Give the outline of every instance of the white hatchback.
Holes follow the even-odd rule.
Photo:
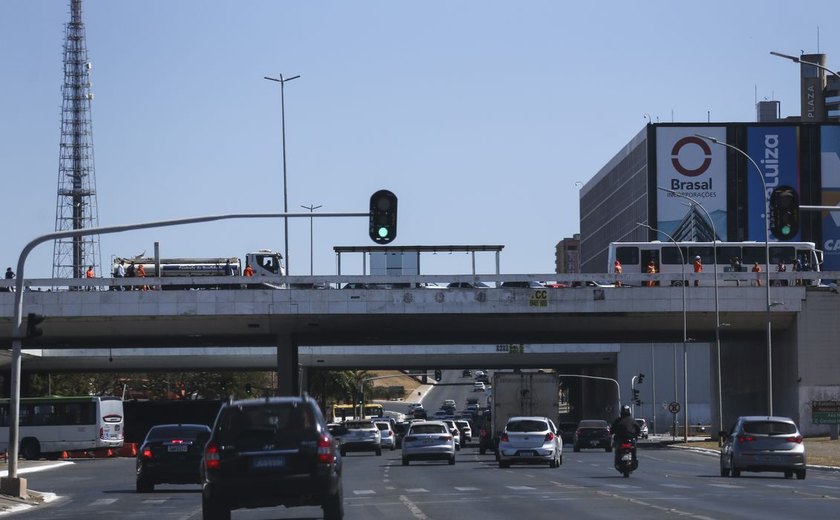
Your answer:
[[[498,449],[499,468],[508,468],[513,463],[548,463],[550,467],[555,468],[562,464],[562,440],[556,427],[552,421],[546,417],[522,416],[522,417],[510,417],[500,438]]]

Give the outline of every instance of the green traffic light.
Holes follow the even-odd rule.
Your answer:
[[[791,234],[791,227],[786,225],[780,229],[781,233],[783,236],[787,236]]]
[[[378,228],[378,233],[379,237],[383,238],[387,237],[389,233],[388,228],[383,226]]]

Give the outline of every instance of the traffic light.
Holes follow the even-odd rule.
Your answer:
[[[250,395],[252,392],[252,387],[251,383],[245,383],[244,388],[245,392]]]
[[[799,233],[799,198],[796,190],[789,186],[780,186],[773,189],[770,198],[770,230],[775,237],[780,240],[791,240]]]
[[[436,369],[434,372],[434,377],[435,381],[441,381],[442,377],[442,372],[440,369]]]
[[[44,321],[44,316],[33,313],[29,313],[27,316],[26,330],[25,337],[28,338],[34,338],[43,335],[43,331],[38,325]]]
[[[643,383],[645,375],[642,373],[640,373],[637,378],[637,383],[639,383],[639,384]]]
[[[640,392],[639,390],[634,388],[633,391],[633,401],[636,405],[640,405],[641,404],[640,397]]]
[[[369,228],[369,236],[376,243],[381,244],[385,244],[389,243],[395,239],[397,231],[397,197],[391,191],[385,190],[379,190],[372,195],[370,199]]]

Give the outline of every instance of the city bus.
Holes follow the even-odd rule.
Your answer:
[[[720,273],[749,272],[756,261],[764,272],[766,267],[765,242],[677,242],[680,251],[673,242],[653,241],[650,242],[612,242],[609,247],[607,273],[613,273],[616,259],[621,263],[623,274],[646,273],[648,264],[652,259],[659,273],[693,273],[694,258],[700,256],[704,273],[716,272]],[[822,251],[818,250],[813,242],[770,242],[769,247],[770,265],[771,273],[775,272],[780,261],[784,263],[786,272],[794,271],[794,260],[798,258],[801,263],[803,271],[819,271],[822,263]],[[724,276],[721,280],[720,285],[735,285],[745,281],[734,278],[728,279]],[[806,283],[819,286],[820,280],[809,279]],[[672,285],[682,285],[681,280],[672,280]],[[736,258],[741,260],[737,268],[735,263]],[[718,257],[715,260],[715,244]],[[787,281],[778,281],[782,284]]]
[[[351,420],[355,418],[356,406],[351,404],[334,404],[332,407],[332,412],[330,416],[330,422],[337,423],[347,420]]]
[[[101,448],[121,448],[124,442],[124,426],[123,401],[117,397],[94,396],[60,397],[21,398],[19,406],[19,451],[21,456],[29,460],[34,460],[44,456],[57,459],[63,451],[90,450]],[[0,399],[0,451],[9,452],[10,399]]]

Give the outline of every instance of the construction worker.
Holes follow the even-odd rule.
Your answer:
[[[693,265],[695,274],[696,273],[702,273],[703,271],[703,267],[701,258],[699,255],[695,257],[694,263]],[[695,287],[699,286],[699,280],[695,279],[694,284]]]

